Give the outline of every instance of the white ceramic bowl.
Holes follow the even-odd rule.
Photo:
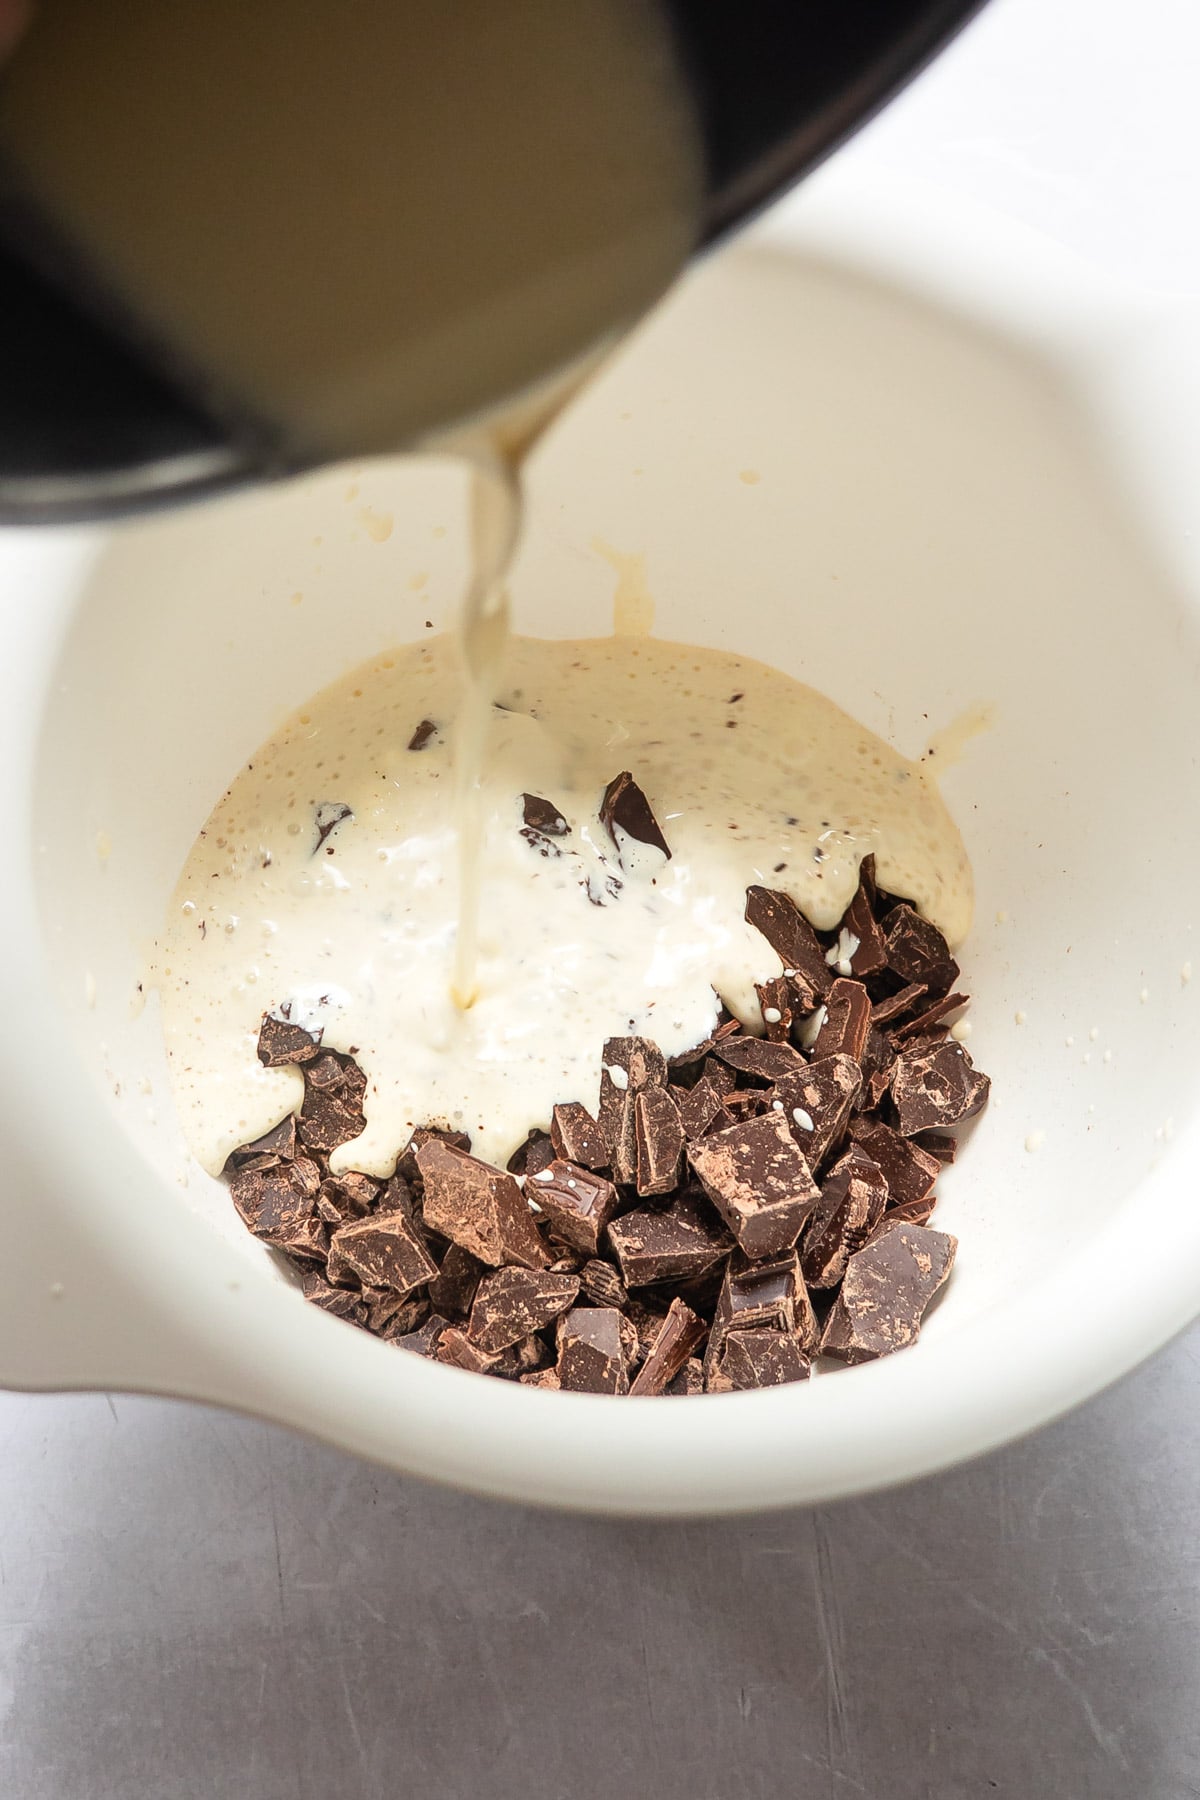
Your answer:
[[[447,467],[390,464],[321,478],[113,532],[3,537],[4,986],[9,1026],[0,1049],[6,1224],[0,1270],[0,1379],[19,1387],[115,1387],[196,1396],[278,1419],[404,1471],[522,1500],[633,1513],[716,1512],[830,1498],[928,1472],[1028,1429],[1095,1390],[1161,1343],[1200,1307],[1200,1237],[1193,1102],[1200,1062],[1200,946],[1194,937],[1200,557],[1190,531],[1200,456],[1196,322],[1086,278],[1031,241],[867,195],[861,205],[812,206],[802,231],[717,260],[692,278],[568,419],[535,467],[531,524],[515,582],[519,626],[538,633],[603,632],[610,618],[613,572],[592,541],[644,556],[660,634],[748,651],[810,680],[912,754],[964,708],[991,705],[995,720],[945,778],[978,875],[978,922],[964,961],[975,1000],[973,1050],[994,1079],[994,1104],[945,1182],[938,1220],[961,1237],[956,1274],[913,1351],[791,1388],[677,1404],[531,1392],[406,1357],[307,1306],[236,1220],[223,1189],[183,1163],[153,1006],[131,1007],[143,956],[192,837],[229,778],[288,709],[356,661],[450,619],[462,578],[460,477]]]

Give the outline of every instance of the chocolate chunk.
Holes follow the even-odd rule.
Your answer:
[[[547,1367],[530,1373],[520,1374],[517,1378],[520,1384],[526,1387],[559,1390],[561,1386],[557,1368],[553,1367]]]
[[[779,976],[755,985],[766,1038],[772,1042],[788,1043],[795,1012],[793,983],[786,977]]]
[[[331,834],[341,823],[354,818],[353,810],[342,802],[324,802],[317,805],[314,812],[314,821],[316,829],[316,841],[311,855],[315,856],[324,845]]]
[[[723,1261],[733,1243],[706,1203],[697,1195],[686,1192],[666,1210],[638,1209],[613,1220],[608,1229],[608,1238],[627,1288],[640,1287],[671,1280],[680,1281],[705,1274]]]
[[[685,1139],[689,1141],[703,1136],[707,1131],[733,1122],[732,1116],[727,1113],[720,1094],[706,1076],[701,1078],[692,1088],[676,1092]]]
[[[874,913],[875,888],[873,856],[868,856],[861,865],[859,887],[840,924],[839,932],[844,931],[857,942],[849,957],[851,971],[856,978],[863,979],[885,968],[889,962],[885,940]]]
[[[544,1267],[551,1259],[535,1227],[533,1216],[514,1177],[433,1137],[416,1150],[417,1166],[424,1185],[423,1215],[428,1225],[491,1266],[518,1265],[533,1268]]]
[[[922,1203],[931,1195],[940,1170],[938,1161],[923,1148],[894,1130],[882,1120],[861,1117],[852,1123],[851,1132],[853,1139],[881,1170],[887,1184],[890,1204],[896,1206]]]
[[[958,1145],[955,1137],[932,1132],[927,1132],[919,1135],[913,1142],[911,1147],[918,1148],[943,1165],[952,1164],[956,1158]]]
[[[545,1215],[551,1236],[589,1256],[596,1255],[601,1234],[619,1206],[619,1196],[615,1185],[596,1172],[570,1162],[555,1160],[530,1180],[527,1193]]]
[[[815,1352],[819,1331],[796,1251],[791,1251],[780,1257],[753,1263],[737,1253],[727,1266],[716,1305],[705,1362],[711,1368],[723,1338],[730,1330],[770,1329],[795,1335],[804,1353]]]
[[[628,1377],[620,1330],[622,1316],[616,1309],[577,1307],[565,1315],[559,1329],[557,1372],[561,1388],[568,1391],[619,1394],[628,1393]]]
[[[392,1212],[402,1212],[411,1222],[417,1220],[418,1211],[410,1184],[401,1176],[397,1174],[389,1178],[379,1193],[373,1209],[376,1215]]]
[[[866,1243],[884,1215],[889,1190],[885,1177],[860,1144],[855,1144],[840,1158],[821,1186],[821,1197],[806,1228],[801,1247],[801,1264],[805,1282],[814,1289],[835,1288],[842,1278],[850,1257]]]
[[[944,1129],[982,1110],[991,1087],[988,1077],[975,1070],[963,1046],[952,1039],[925,1048],[908,1050],[899,1056],[891,1085],[892,1100],[896,1110],[898,1129],[906,1138],[930,1129]]]
[[[380,1190],[380,1184],[364,1174],[351,1171],[342,1176],[326,1176],[322,1181],[316,1205],[318,1216],[334,1227],[365,1217],[375,1206]]]
[[[760,932],[780,957],[786,972],[796,982],[796,991],[802,1000],[801,1010],[810,1012],[829,989],[833,978],[820,943],[811,925],[787,894],[760,886],[752,886],[747,889],[745,916],[747,922]]]
[[[367,1124],[361,1103],[366,1087],[366,1077],[356,1063],[330,1052],[323,1052],[304,1068],[305,1096],[298,1117],[298,1134],[309,1149],[328,1153],[361,1134]]]
[[[612,1307],[623,1309],[627,1306],[629,1297],[624,1284],[611,1264],[598,1258],[593,1258],[585,1262],[580,1272],[580,1288],[585,1298],[597,1307]]]
[[[896,1062],[896,1051],[886,1034],[872,1024],[868,1033],[867,1042],[860,1061],[864,1084],[855,1104],[855,1111],[877,1111],[890,1087]]]
[[[862,1078],[858,1064],[847,1055],[834,1055],[808,1065],[803,1072],[776,1086],[775,1097],[781,1101],[783,1114],[802,1149],[811,1169],[817,1169],[840,1141],[849,1119],[852,1106],[861,1088]]]
[[[426,718],[420,721],[414,731],[407,745],[408,750],[416,752],[424,749],[437,732],[437,726],[435,722]]]
[[[469,1312],[481,1279],[487,1266],[459,1244],[451,1242],[445,1251],[438,1274],[429,1282],[428,1293],[431,1304],[437,1312],[453,1320],[465,1318]]]
[[[272,1167],[295,1156],[297,1149],[296,1123],[295,1114],[289,1113],[278,1125],[251,1142],[237,1147],[227,1158],[226,1171]]]
[[[506,1167],[513,1175],[530,1176],[544,1170],[554,1160],[555,1152],[550,1135],[539,1128],[532,1128],[525,1139],[508,1159]]]
[[[302,1254],[315,1254],[314,1246],[323,1243],[323,1237],[314,1235],[312,1227],[321,1225],[313,1213],[320,1182],[320,1170],[316,1163],[302,1156],[292,1161],[264,1169],[237,1170],[230,1178],[231,1197],[242,1219],[254,1235],[277,1248],[294,1250]]]
[[[594,1170],[606,1168],[609,1162],[609,1149],[598,1122],[582,1103],[573,1102],[556,1105],[553,1110],[550,1134],[555,1157]]]
[[[670,860],[671,852],[644,794],[629,771],[623,771],[607,785],[600,807],[600,817],[621,857],[622,841],[618,833],[659,850]]]
[[[387,1288],[403,1295],[437,1275],[437,1266],[405,1217],[396,1212],[343,1225],[333,1232],[329,1254],[330,1280],[344,1282],[347,1272],[357,1276],[364,1286]]]
[[[714,1055],[709,1055],[702,1065],[702,1079],[706,1080],[724,1101],[736,1090],[737,1084],[736,1072]]]
[[[529,829],[548,837],[560,837],[569,835],[570,827],[566,819],[553,803],[543,798],[525,792],[522,797],[524,825]]]
[[[646,1351],[642,1365],[630,1388],[633,1396],[661,1394],[680,1371],[704,1336],[705,1323],[679,1299],[674,1299]]]
[[[367,1321],[367,1309],[357,1295],[344,1289],[331,1285],[322,1273],[310,1267],[303,1276],[302,1289],[305,1299],[337,1317],[359,1326],[365,1325]]]
[[[862,1363],[905,1347],[917,1340],[924,1310],[947,1279],[953,1264],[958,1240],[948,1234],[918,1226],[898,1224],[882,1231],[850,1259],[842,1287],[826,1322],[820,1351],[846,1363]]]
[[[669,1089],[662,1087],[650,1087],[637,1094],[635,1104],[636,1190],[643,1197],[672,1192],[678,1185],[684,1145],[684,1133],[677,1104]]]
[[[689,1357],[680,1371],[664,1390],[667,1396],[683,1396],[688,1397],[703,1393],[705,1388],[703,1364],[699,1357]]]
[[[441,1332],[432,1354],[437,1361],[475,1373],[486,1374],[496,1372],[503,1352],[489,1353],[482,1350],[472,1342],[461,1327],[454,1325],[446,1325]]]
[[[669,1059],[669,1070],[680,1072],[680,1078],[685,1081],[689,1078],[689,1072],[694,1066],[697,1070],[719,1043],[741,1032],[741,1024],[735,1017],[721,1018],[711,1033],[698,1044],[687,1051]]]
[[[404,1300],[395,1296],[373,1303],[369,1310],[368,1328],[389,1343],[408,1338],[419,1330],[429,1316],[431,1309],[426,1296],[413,1295]]]
[[[554,1259],[547,1267],[550,1273],[578,1275],[588,1259],[583,1253],[569,1248],[551,1239],[548,1247]]]
[[[396,1346],[417,1354],[435,1359],[438,1343],[449,1322],[434,1311],[418,1329],[405,1336],[394,1337],[390,1341]]]
[[[268,1013],[262,1017],[256,1055],[265,1067],[297,1065],[308,1062],[317,1056],[322,1036],[322,1029],[311,1032],[283,1017],[276,1017]]]
[[[648,1040],[636,1036],[607,1039],[603,1053],[598,1123],[609,1150],[609,1160],[615,1181],[632,1184],[636,1177],[635,1103],[637,1094],[647,1087],[666,1085],[666,1063],[658,1047]]]
[[[576,1277],[507,1266],[484,1276],[479,1285],[471,1310],[467,1333],[474,1345],[488,1353],[496,1353],[520,1342],[548,1325],[575,1302],[581,1284]]]
[[[713,1055],[738,1072],[770,1085],[803,1071],[807,1066],[805,1058],[789,1044],[747,1036],[730,1037],[714,1047]]]
[[[934,1031],[943,1024],[946,1019],[969,1004],[969,997],[964,994],[952,992],[935,1001],[923,1011],[898,1026],[892,1035],[898,1041]]]
[[[872,1235],[877,1236],[894,1225],[903,1224],[922,1226],[927,1225],[936,1207],[936,1195],[931,1192],[927,1197],[921,1200],[906,1202],[898,1206],[889,1208]]]
[[[725,1098],[723,1104],[733,1123],[757,1117],[771,1107],[771,1090],[755,1087],[736,1091]]]
[[[832,985],[825,1000],[825,1016],[812,1047],[811,1056],[814,1062],[828,1056],[844,1054],[858,1061],[863,1055],[871,1025],[871,1003],[866,988],[857,981],[839,977]]]
[[[937,997],[947,992],[958,978],[959,968],[952,956],[941,932],[931,923],[919,916],[910,905],[901,904],[890,913],[887,920],[886,939],[888,965],[904,982],[923,983],[933,997]]]
[[[418,1153],[423,1146],[432,1142],[439,1142],[466,1152],[470,1152],[471,1140],[466,1132],[439,1127],[417,1127],[412,1133],[397,1162],[396,1173],[411,1185],[419,1183]]]
[[[794,1336],[775,1330],[731,1330],[722,1341],[719,1353],[707,1377],[707,1391],[716,1393],[770,1387],[807,1379],[810,1372],[810,1362]]]
[[[793,1247],[819,1195],[807,1161],[781,1112],[771,1112],[712,1134],[688,1146],[688,1158],[705,1189],[748,1256],[756,1258],[776,1255]]]
[[[928,991],[922,982],[907,985],[889,996],[874,1003],[871,1009],[872,1024],[877,1027],[897,1019],[914,1008],[917,1002],[923,999]]]

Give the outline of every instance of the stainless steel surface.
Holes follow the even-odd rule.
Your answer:
[[[1200,1558],[1200,1327],[1116,1390],[1036,1438],[937,1481],[837,1508],[716,1524],[622,1524],[516,1511],[413,1485],[264,1425],[197,1409],[129,1397],[0,1397],[0,1793],[15,1800],[553,1800],[790,1800],[791,1796],[956,1800],[985,1796],[1176,1800],[1200,1794]]]

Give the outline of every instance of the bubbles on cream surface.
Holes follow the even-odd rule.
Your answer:
[[[873,851],[881,886],[909,898],[957,944],[971,924],[972,880],[962,841],[931,778],[819,694],[746,657],[645,639],[512,640],[485,753],[478,1000],[465,1012],[451,1001],[460,872],[449,730],[461,698],[461,676],[452,638],[441,637],[382,656],[317,694],[254,756],[210,816],[184,867],[154,959],[177,1109],[193,1154],[215,1174],[232,1148],[271,1127],[301,1099],[299,1074],[260,1066],[255,1049],[261,1014],[290,1003],[292,1019],[322,1027],[326,1046],[354,1054],[367,1074],[366,1132],[334,1154],[334,1167],[388,1173],[415,1123],[439,1122],[467,1129],[479,1154],[500,1162],[557,1101],[596,1102],[605,1037],[645,1033],[672,1056],[702,1039],[717,1019],[717,994],[747,1024],[760,1025],[754,983],[779,971],[775,953],[743,919],[746,886],[756,882],[786,890],[820,929],[834,927],[855,891],[860,858]],[[645,792],[673,854],[612,840],[598,817],[605,784],[627,768]],[[570,829],[554,838],[524,829],[523,794],[551,801]]]

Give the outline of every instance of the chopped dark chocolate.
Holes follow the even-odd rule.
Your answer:
[[[608,1168],[610,1152],[598,1122],[582,1103],[557,1104],[553,1110],[550,1134],[555,1157],[593,1170]]]
[[[905,1202],[898,1206],[888,1208],[872,1235],[877,1236],[886,1229],[895,1224],[909,1224],[921,1226],[927,1225],[936,1207],[936,1195],[931,1192],[927,1197],[921,1200]]]
[[[636,1037],[620,1037],[607,1040],[603,1052],[598,1123],[609,1149],[609,1160],[615,1181],[631,1184],[636,1178],[636,1149],[635,1104],[637,1094],[647,1087],[666,1085],[667,1073],[665,1060],[657,1046],[647,1039]]]
[[[791,1029],[796,1012],[793,983],[783,975],[755,984],[766,1038],[772,1042],[787,1043],[790,1038]]]
[[[341,1226],[333,1232],[329,1252],[329,1276],[331,1281],[344,1283],[347,1273],[354,1275],[366,1286],[390,1289],[404,1295],[436,1276],[438,1268],[403,1213],[394,1212]]]
[[[339,825],[348,820],[353,820],[354,816],[352,809],[346,804],[339,802],[322,802],[315,807],[314,820],[316,828],[316,841],[311,855],[315,856],[324,845],[331,834]]]
[[[958,978],[959,969],[941,932],[932,923],[922,918],[909,904],[900,904],[888,915],[886,925],[886,942],[888,965],[903,982],[923,983],[934,998],[946,993]]]
[[[720,1096],[724,1100],[735,1091],[737,1084],[736,1072],[714,1055],[708,1055],[702,1065],[701,1078],[707,1081]]]
[[[429,1283],[428,1293],[431,1304],[437,1312],[453,1320],[465,1318],[469,1312],[481,1279],[488,1267],[459,1244],[451,1242],[446,1249],[438,1273]]]
[[[468,1152],[471,1148],[471,1138],[464,1131],[432,1127],[417,1127],[412,1133],[404,1149],[397,1160],[396,1173],[411,1185],[419,1183],[418,1154],[422,1147],[431,1142],[441,1142],[453,1148]]]
[[[747,889],[745,915],[747,922],[760,932],[780,957],[785,971],[796,982],[796,991],[802,1002],[801,1010],[810,1012],[829,990],[833,977],[814,929],[787,894],[760,886],[752,886]]]
[[[821,1059],[804,1068],[803,1072],[778,1085],[774,1096],[781,1101],[783,1115],[801,1147],[811,1169],[817,1169],[841,1140],[862,1082],[859,1066],[851,1057],[840,1054]]]
[[[364,1217],[374,1209],[380,1193],[380,1183],[359,1172],[349,1172],[341,1176],[327,1176],[322,1180],[316,1206],[317,1212],[321,1219],[335,1227]]]
[[[437,733],[438,727],[434,721],[424,717],[416,726],[407,745],[408,750],[416,752],[424,749]]]
[[[554,1160],[555,1152],[550,1135],[542,1129],[534,1127],[530,1130],[526,1138],[508,1159],[506,1166],[510,1173],[520,1176],[531,1176],[546,1168]]]
[[[969,998],[964,994],[952,992],[935,1001],[924,1010],[896,1027],[892,1035],[897,1041],[902,1040],[932,1031],[969,1003]]]
[[[940,1170],[937,1160],[921,1146],[907,1138],[879,1119],[861,1116],[852,1122],[850,1135],[880,1169],[887,1183],[890,1205],[897,1206],[922,1203],[931,1195]]]
[[[473,1344],[487,1353],[496,1353],[518,1343],[544,1328],[575,1303],[581,1285],[576,1277],[507,1266],[484,1276],[479,1285],[471,1310],[467,1332]]]
[[[350,1323],[361,1326],[367,1323],[367,1309],[357,1294],[329,1283],[324,1274],[313,1268],[309,1268],[302,1279],[302,1290],[305,1298],[333,1315]]]
[[[845,931],[855,943],[848,957],[852,974],[861,980],[887,967],[888,958],[885,940],[874,913],[875,891],[873,856],[867,856],[860,867],[860,883],[854,898],[842,919],[839,931]]]
[[[450,1322],[434,1311],[418,1329],[405,1336],[395,1337],[390,1340],[393,1344],[410,1352],[432,1358],[436,1357],[436,1350],[442,1334]]]
[[[865,1049],[871,1025],[871,1002],[865,987],[853,979],[839,977],[832,985],[824,1001],[825,1016],[811,1049],[811,1057],[814,1062],[829,1056],[843,1054],[859,1062]]]
[[[955,1161],[958,1147],[956,1137],[940,1134],[931,1131],[920,1134],[912,1143],[912,1147],[918,1148],[936,1160],[939,1164],[948,1165]]]
[[[565,1315],[559,1327],[557,1373],[561,1388],[568,1391],[617,1394],[627,1393],[629,1385],[625,1355],[621,1340],[622,1313],[612,1308],[577,1307]]]
[[[517,1379],[520,1384],[527,1387],[559,1390],[561,1386],[557,1368],[553,1367],[547,1367],[532,1372],[518,1375]]]
[[[257,1056],[266,1068],[307,1063],[317,1056],[322,1036],[321,1028],[311,1032],[286,1018],[273,1016],[269,1013],[263,1016],[257,1044]]]
[[[409,1337],[420,1328],[429,1316],[431,1310],[427,1297],[413,1296],[403,1300],[390,1295],[386,1302],[382,1300],[373,1303],[368,1312],[368,1329],[389,1342]]]
[[[668,860],[671,852],[644,793],[629,771],[623,771],[608,783],[600,807],[600,818],[608,832],[623,863],[622,838],[619,834],[660,850]]]
[[[416,1151],[417,1166],[424,1185],[423,1213],[427,1224],[492,1267],[512,1264],[538,1269],[552,1260],[534,1224],[533,1217],[515,1178],[434,1137]]]
[[[365,1093],[366,1077],[356,1063],[331,1052],[324,1051],[304,1067],[305,1095],[297,1121],[299,1135],[308,1149],[328,1153],[361,1134],[367,1124],[361,1103]]]
[[[913,983],[903,987],[896,992],[872,1004],[871,1013],[872,1024],[877,1027],[895,1020],[913,1009],[926,995],[927,989],[923,983]]]
[[[673,1192],[678,1185],[684,1145],[684,1132],[677,1102],[667,1087],[649,1087],[638,1093],[635,1102],[635,1183],[638,1196],[646,1197]]]
[[[912,1048],[899,1055],[890,1087],[899,1130],[906,1138],[927,1130],[943,1130],[983,1109],[991,1085],[988,1077],[975,1070],[965,1049],[956,1040],[948,1039],[925,1048]]]
[[[954,1236],[924,1227],[897,1223],[879,1232],[872,1241],[850,1258],[842,1286],[824,1327],[821,1353],[848,1363],[860,1363],[899,1350],[916,1341],[926,1308],[949,1276],[958,1243]]]
[[[766,1328],[795,1335],[806,1354],[815,1352],[819,1333],[815,1315],[805,1284],[796,1250],[763,1262],[751,1262],[737,1253],[727,1266],[715,1309],[705,1366],[712,1366],[722,1339],[729,1330]]]
[[[570,826],[558,807],[548,800],[525,792],[522,797],[524,826],[547,837],[559,837],[569,835]]]
[[[890,1087],[896,1063],[896,1051],[888,1035],[873,1024],[868,1033],[866,1046],[860,1060],[863,1079],[863,1085],[854,1105],[857,1112],[877,1112]]]
[[[633,1396],[661,1394],[680,1371],[705,1334],[705,1323],[683,1302],[676,1297],[671,1303],[646,1351],[642,1365],[629,1390]]]
[[[740,1021],[732,1017],[726,1017],[719,1020],[718,1024],[706,1038],[689,1050],[671,1058],[668,1065],[671,1071],[681,1071],[680,1079],[687,1080],[689,1071],[694,1067],[698,1072],[716,1045],[741,1031]]]
[[[755,1258],[773,1256],[793,1247],[819,1195],[808,1164],[782,1113],[774,1111],[714,1133],[689,1145],[687,1155],[703,1186],[746,1254]]]
[[[685,1363],[680,1371],[664,1390],[667,1396],[691,1396],[702,1394],[705,1390],[703,1363],[699,1357],[691,1356]]]
[[[810,1373],[810,1361],[794,1336],[770,1329],[731,1330],[723,1337],[718,1355],[707,1377],[707,1392],[714,1393],[771,1387],[807,1379]]]
[[[447,1324],[442,1330],[432,1353],[437,1361],[475,1373],[486,1374],[496,1372],[503,1352],[487,1353],[474,1344],[461,1327]]]
[[[821,1185],[821,1197],[806,1228],[801,1247],[801,1266],[807,1286],[824,1291],[836,1287],[843,1277],[849,1258],[866,1243],[884,1215],[889,1191],[884,1174],[859,1143],[852,1145],[840,1158]]]
[[[720,1094],[707,1077],[702,1077],[692,1088],[675,1093],[679,1103],[680,1118],[686,1140],[690,1141],[704,1135],[707,1131],[733,1122],[732,1116],[727,1113]]]
[[[612,1264],[598,1258],[593,1258],[585,1262],[579,1274],[580,1289],[587,1300],[597,1307],[612,1307],[625,1310],[629,1303],[628,1291]]]
[[[666,1210],[642,1208],[623,1214],[609,1225],[608,1237],[626,1287],[633,1288],[705,1275],[725,1259],[732,1247],[732,1241],[707,1203],[698,1195],[686,1191]]]
[[[318,1164],[306,1158],[299,1157],[292,1161],[263,1169],[240,1169],[230,1176],[230,1188],[233,1202],[244,1222],[254,1234],[265,1242],[281,1249],[296,1249],[305,1254],[314,1254],[308,1247],[324,1240],[314,1236],[312,1226],[320,1226],[314,1211],[321,1178]]]
[[[551,1237],[589,1256],[596,1254],[602,1233],[619,1206],[619,1196],[615,1185],[597,1172],[566,1161],[555,1160],[529,1180],[527,1192],[545,1216]]]
[[[784,1080],[806,1069],[806,1059],[789,1044],[748,1036],[729,1037],[714,1047],[713,1055],[738,1072],[768,1085]]]
[[[410,1184],[403,1176],[395,1174],[387,1180],[378,1196],[373,1209],[376,1215],[392,1212],[401,1212],[411,1221],[416,1220],[418,1211]]]
[[[296,1117],[290,1112],[278,1125],[251,1142],[236,1148],[227,1159],[226,1170],[275,1167],[280,1161],[290,1160],[297,1152]]]

